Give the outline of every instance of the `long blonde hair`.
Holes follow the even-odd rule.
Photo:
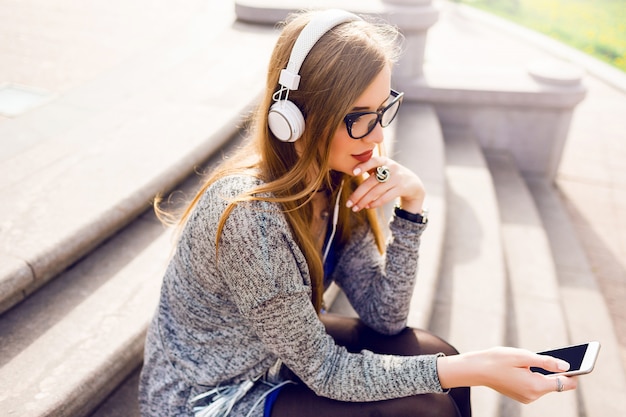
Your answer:
[[[307,260],[312,284],[312,301],[317,311],[321,309],[323,289],[323,262],[310,230],[313,213],[311,200],[315,192],[321,189],[332,190],[331,202],[335,200],[341,181],[345,183],[340,200],[339,218],[334,244],[341,246],[349,240],[352,226],[368,223],[374,232],[379,250],[382,254],[384,244],[381,230],[375,211],[368,210],[355,214],[345,207],[346,200],[361,180],[328,169],[329,153],[331,139],[356,100],[385,66],[393,63],[398,55],[398,31],[386,24],[357,21],[340,24],[326,33],[310,51],[300,70],[301,80],[299,89],[290,92],[289,99],[297,105],[305,116],[306,126],[302,137],[298,139],[299,153],[293,143],[280,142],[269,130],[267,116],[274,92],[279,89],[278,80],[280,71],[286,67],[293,46],[300,32],[309,21],[314,11],[292,15],[284,26],[271,57],[264,96],[256,111],[247,144],[212,173],[183,213],[179,224],[184,224],[198,201],[207,188],[217,180],[233,174],[254,172],[264,183],[230,201],[219,222],[216,238],[216,255],[222,230],[229,214],[237,203],[254,200],[275,202],[281,205],[294,237]],[[311,182],[311,172],[319,173]]]

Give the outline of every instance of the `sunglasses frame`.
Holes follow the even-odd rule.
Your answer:
[[[390,94],[393,98],[391,102],[381,110],[375,111],[365,111],[349,113],[344,117],[344,121],[348,134],[351,138],[356,140],[361,139],[370,134],[375,128],[376,124],[380,124],[383,128],[388,126],[396,117],[404,96],[404,93],[391,89]],[[352,131],[352,126],[361,116],[372,114],[378,115],[377,116],[376,122],[371,124],[371,126],[365,134],[357,137],[353,136]],[[383,117],[386,111],[393,107],[397,102],[398,106],[396,112],[388,123],[384,125],[382,123]]]

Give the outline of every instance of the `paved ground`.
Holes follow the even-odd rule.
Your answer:
[[[0,83],[0,88],[4,83],[22,85],[49,93],[54,106],[54,97],[61,95],[121,65],[143,48],[158,44],[183,25],[199,10],[208,10],[220,0],[180,0],[176,2],[161,0],[134,0],[130,2],[119,0],[96,0],[88,2],[65,0],[46,2],[39,0],[7,0],[0,3]],[[626,241],[626,98],[626,92],[611,86],[595,76],[588,75],[585,81],[589,89],[588,95],[575,113],[557,181],[598,278],[614,321],[626,365]],[[519,64],[546,53],[504,34],[500,36],[481,37],[481,43],[476,45],[476,52],[481,58]],[[484,32],[480,24],[456,17],[457,21],[444,19],[432,29],[433,41],[439,36],[453,36],[461,27],[467,34]],[[501,46],[501,41],[515,46],[508,55],[495,55],[491,52]],[[428,53],[445,61],[445,55],[454,53],[449,50],[434,51]],[[2,148],[18,151],[29,144],[10,147],[3,143]],[[0,124],[12,123],[9,117],[0,115]],[[0,149],[0,162],[11,157]]]

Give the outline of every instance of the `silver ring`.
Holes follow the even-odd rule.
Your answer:
[[[376,170],[375,177],[378,182],[383,183],[388,181],[390,177],[390,170],[387,166],[383,165],[376,168]]]
[[[564,387],[562,382],[561,381],[559,377],[557,377],[556,380],[557,384],[557,388],[556,391],[558,392],[562,392]]]

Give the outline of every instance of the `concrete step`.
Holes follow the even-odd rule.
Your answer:
[[[16,142],[36,126],[41,137],[35,146],[23,150],[0,165],[0,190],[11,197],[0,200],[0,313],[10,308],[119,230],[148,208],[154,195],[170,188],[184,179],[242,125],[242,116],[246,114],[262,89],[267,61],[277,33],[273,28],[248,25],[236,21],[231,2],[215,4],[205,13],[194,17],[182,31],[87,84],[22,117],[0,124],[0,138]]]
[[[0,349],[0,408],[9,415],[30,416],[85,416],[141,362],[146,327],[153,314],[157,302],[161,279],[171,247],[171,238],[158,221],[150,214],[141,217],[85,258],[29,297],[17,307],[4,314],[0,323],[2,342]]]
[[[140,368],[137,368],[112,394],[89,415],[89,417],[140,417],[138,402],[138,388],[140,372]]]
[[[440,280],[430,326],[431,330],[450,342],[462,352],[504,345],[506,341],[505,331],[507,315],[507,282],[500,228],[500,216],[495,192],[490,173],[480,148],[475,139],[462,130],[447,129],[443,127],[446,157],[447,208],[445,241]],[[500,415],[500,396],[494,391],[481,387],[472,390],[473,409],[477,416],[496,417]]]
[[[598,339],[603,345],[600,359],[593,373],[579,378],[579,389],[574,392],[546,396],[530,405],[522,405],[505,397],[483,398],[483,389],[474,389],[474,411],[484,416],[484,410],[498,409],[497,416],[535,417],[548,415],[583,416],[620,415],[624,409],[624,371],[615,334],[607,308],[571,223],[554,186],[548,180],[522,177],[513,159],[506,152],[485,152],[486,166],[482,185],[468,181],[471,169],[476,169],[476,154],[481,153],[471,139],[461,132],[443,128],[446,144],[449,212],[468,219],[459,202],[469,202],[471,197],[486,202],[482,188],[494,188],[496,209],[472,210],[488,217],[499,217],[501,248],[493,244],[490,254],[482,250],[473,258],[468,248],[472,244],[481,248],[487,235],[478,234],[461,240],[462,232],[450,233],[460,224],[448,216],[446,248],[438,297],[431,328],[464,351],[459,333],[464,333],[475,341],[481,341],[492,331],[497,334],[501,326],[469,315],[472,309],[481,310],[480,293],[470,291],[463,280],[474,280],[465,263],[489,263],[486,259],[500,252],[506,272],[506,311],[504,315],[507,327],[503,344],[535,350],[541,350]],[[472,297],[480,298],[464,318],[461,304]],[[462,331],[452,332],[455,316]],[[488,284],[475,287],[492,294]],[[482,334],[474,333],[476,326],[486,326]],[[468,255],[464,260],[458,253]]]
[[[566,327],[556,270],[548,238],[533,198],[512,157],[505,151],[499,152],[491,151],[485,153],[495,188],[500,213],[502,242],[509,279],[508,283],[510,295],[507,344],[535,351],[541,351],[577,343],[583,343],[588,340],[571,340]],[[505,415],[513,414],[522,417],[537,417],[549,415],[558,415],[564,417],[575,417],[580,415],[576,398],[577,392],[568,392],[561,395],[549,395],[529,405],[523,406],[507,398],[503,403]]]
[[[427,328],[431,318],[443,255],[446,226],[446,189],[445,166],[446,161],[444,139],[436,113],[431,106],[405,101],[396,122],[396,136],[393,144],[392,155],[397,161],[417,173],[423,182],[427,192],[425,203],[429,216],[428,228],[423,237],[420,248],[419,268],[413,293],[411,307],[407,325],[418,328]]]
[[[0,409],[12,416],[88,416],[142,361],[144,333],[156,305],[161,279],[173,241],[148,208],[154,195],[174,187],[235,137],[264,83],[265,65],[277,34],[272,28],[254,27],[234,22],[234,13],[220,13],[197,16],[184,31],[125,65],[14,123],[41,127],[46,139],[3,162],[0,171],[0,188],[14,198],[1,201],[0,266],[0,355]],[[27,128],[2,124],[3,134],[18,134]],[[68,117],[55,125],[51,120],[65,110]],[[39,166],[36,174],[28,167]],[[226,3],[218,8],[233,6]]]
[[[591,374],[580,377],[578,391],[581,416],[592,417],[625,415],[626,409],[626,371],[621,360],[619,345],[613,323],[604,298],[599,288],[594,274],[557,189],[553,184],[539,178],[527,178],[526,181],[536,203],[548,237],[555,264],[558,280],[562,308],[565,318],[566,330],[572,342],[599,341],[602,346],[596,367]]]
[[[5,410],[11,415],[30,416],[87,416],[141,364],[146,329],[157,305],[162,277],[173,247],[175,230],[165,228],[149,210],[87,256],[2,316],[0,323],[0,359],[0,409]],[[240,136],[236,135],[209,160],[203,170],[215,164],[239,142]],[[198,175],[191,175],[186,182],[177,188],[182,195],[191,196],[199,183]],[[129,405],[136,407],[136,395]]]

